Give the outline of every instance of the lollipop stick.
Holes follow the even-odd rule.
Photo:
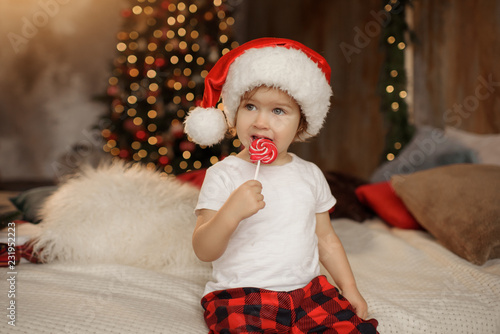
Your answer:
[[[254,180],[257,180],[258,172],[259,174],[260,165],[261,161],[259,160],[257,163],[256,171],[254,176]]]

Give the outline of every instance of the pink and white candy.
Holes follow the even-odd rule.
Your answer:
[[[264,138],[260,138],[253,141],[249,147],[250,159],[253,163],[257,163],[257,166],[255,174],[254,179],[257,179],[258,174],[261,162],[265,164],[269,164],[273,162],[277,157],[278,153],[276,145],[272,141]]]
[[[278,154],[276,145],[272,141],[264,138],[260,138],[253,141],[249,149],[250,155],[250,160],[255,163],[259,161],[265,164],[270,164],[276,159]]]

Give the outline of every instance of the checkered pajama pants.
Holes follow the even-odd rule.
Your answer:
[[[358,317],[350,303],[339,293],[338,289],[331,285],[323,275],[314,279],[304,288],[286,292],[279,292],[255,288],[239,288],[212,292],[203,297],[201,302],[205,311],[204,315],[210,334],[251,333],[332,333],[348,333],[352,334],[361,333],[377,333],[376,328],[378,324],[376,319],[364,320]]]

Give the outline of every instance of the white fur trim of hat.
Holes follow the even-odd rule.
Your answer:
[[[197,144],[210,146],[219,143],[224,137],[228,128],[234,126],[235,116],[242,96],[247,92],[259,86],[278,88],[287,93],[299,104],[308,124],[307,131],[301,138],[305,139],[317,135],[322,127],[330,107],[330,99],[332,95],[332,90],[330,84],[330,68],[325,59],[314,51],[295,41],[277,38],[261,38],[244,44],[234,49],[219,59],[205,79],[205,89],[203,101],[200,106],[191,110],[185,121],[185,131],[191,139]],[[221,95],[224,108],[224,113],[215,107]]]

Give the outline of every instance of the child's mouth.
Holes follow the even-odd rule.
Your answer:
[[[265,139],[270,141],[274,141],[271,139],[266,137],[253,135],[252,137],[251,135],[251,140],[252,142],[258,139]]]

